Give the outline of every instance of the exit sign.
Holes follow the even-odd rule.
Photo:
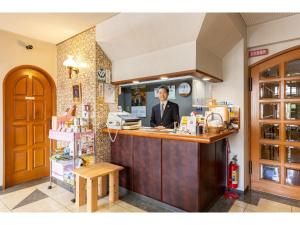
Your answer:
[[[268,49],[256,49],[258,50],[253,50],[249,51],[249,57],[254,57],[266,55],[268,54]]]

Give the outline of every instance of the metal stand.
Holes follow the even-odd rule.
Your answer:
[[[52,141],[50,138],[50,169],[49,184],[48,189],[52,189],[52,159],[51,161],[52,153]]]
[[[72,138],[66,140],[66,139],[60,137],[60,138],[49,137],[50,139],[50,169],[49,184],[48,189],[52,189],[52,160],[51,160],[53,148],[52,150],[52,140],[58,140],[72,142],[74,143],[74,147],[73,162],[73,169],[75,169],[76,163],[76,158],[77,158],[79,154],[78,151],[82,148],[81,143],[82,142],[78,140],[78,136],[76,135],[83,135],[74,133]],[[74,203],[76,202],[76,181],[75,176],[73,173],[74,179],[73,189],[74,193],[74,198],[70,201]],[[95,136],[96,138],[95,132],[93,132],[94,150],[93,148],[94,154],[94,163],[95,161],[95,153],[96,149]]]
[[[73,170],[75,169],[76,157],[76,153],[78,153],[78,144],[76,139],[74,135],[74,149],[73,164]],[[75,174],[73,174],[74,178],[74,184],[73,186],[74,198],[70,201],[74,203],[76,202],[76,179]]]

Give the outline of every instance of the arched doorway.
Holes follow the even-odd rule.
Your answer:
[[[286,50],[268,58],[256,64],[250,68],[252,82],[251,101],[251,144],[250,142],[252,168],[251,181],[251,189],[261,191],[283,196],[300,200],[300,45],[293,48]]]
[[[55,115],[56,109],[56,90],[54,82],[49,74],[36,66],[24,65],[15,68],[8,72],[3,83],[4,91],[4,99],[3,103],[4,113],[4,152],[5,178],[4,182],[5,187],[11,186],[28,181],[48,176],[50,171],[49,154],[49,144],[48,133],[50,126],[52,115]]]

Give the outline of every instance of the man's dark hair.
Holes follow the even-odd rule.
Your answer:
[[[158,88],[160,89],[164,89],[169,95],[169,88],[167,86],[163,85]]]

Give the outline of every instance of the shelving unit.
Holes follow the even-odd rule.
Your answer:
[[[50,171],[49,184],[48,189],[52,189],[52,182],[53,174],[53,168],[52,166],[53,160],[52,158],[53,154],[57,154],[57,150],[53,151],[52,146],[53,148],[53,141],[60,141],[72,143],[73,148],[70,153],[70,156],[73,158],[70,160],[73,160],[72,165],[72,170],[75,169],[75,163],[77,158],[88,155],[93,155],[94,159],[93,163],[95,163],[95,134],[93,131],[81,132],[64,132],[53,130],[49,130],[50,148]],[[82,146],[86,144],[88,142],[83,140],[83,138],[89,136],[92,141],[91,143],[93,147],[93,150],[88,153],[82,153]],[[75,176],[74,179],[73,185],[74,191],[76,186],[75,183]],[[74,193],[74,198],[71,202],[75,202],[75,190]]]

